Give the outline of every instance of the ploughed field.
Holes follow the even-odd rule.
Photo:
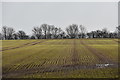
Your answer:
[[[3,78],[117,78],[118,76],[118,41],[119,43],[118,39],[41,39],[39,40],[3,40],[2,43],[2,50],[0,50],[1,53],[2,51],[2,59],[3,65],[2,63],[3,73]]]

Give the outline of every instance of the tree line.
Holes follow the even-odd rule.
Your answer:
[[[120,38],[120,26],[116,27],[116,30],[114,32],[110,32],[106,29],[108,28],[105,28],[101,30],[97,30],[89,32],[88,33],[85,27],[85,26],[82,25],[72,24],[67,27],[66,28],[64,32],[62,29],[55,26],[53,25],[43,24],[40,26],[33,27],[33,29],[31,30],[33,34],[32,35],[28,35],[24,32],[26,31],[20,30],[17,32],[13,29],[15,28],[4,26],[3,25],[0,35],[0,39],[3,40],[10,40],[25,39],[72,39],[77,38],[75,39],[84,38]]]

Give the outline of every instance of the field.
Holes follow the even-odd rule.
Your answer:
[[[117,78],[118,76],[118,39],[52,39],[54,40],[48,39],[43,39],[39,40],[3,40],[2,43],[2,51],[1,49],[2,53],[3,61],[2,59],[3,65],[2,64],[3,69],[3,78]]]

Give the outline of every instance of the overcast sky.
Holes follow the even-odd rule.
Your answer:
[[[27,34],[32,34],[32,31],[31,31],[34,26],[38,26],[44,23],[50,24],[54,24],[55,26],[60,27],[64,30],[68,25],[73,24],[84,25],[87,29],[88,31],[100,29],[104,28],[108,28],[108,30],[113,31],[115,30],[115,28],[118,24],[118,3],[116,2],[73,2],[75,3],[71,2],[34,2],[4,2],[2,6],[3,12],[3,25],[10,26],[8,27],[13,27],[16,31],[20,30],[24,30]]]

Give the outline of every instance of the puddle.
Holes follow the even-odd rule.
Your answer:
[[[96,67],[101,68],[109,67],[115,64],[96,64]]]

